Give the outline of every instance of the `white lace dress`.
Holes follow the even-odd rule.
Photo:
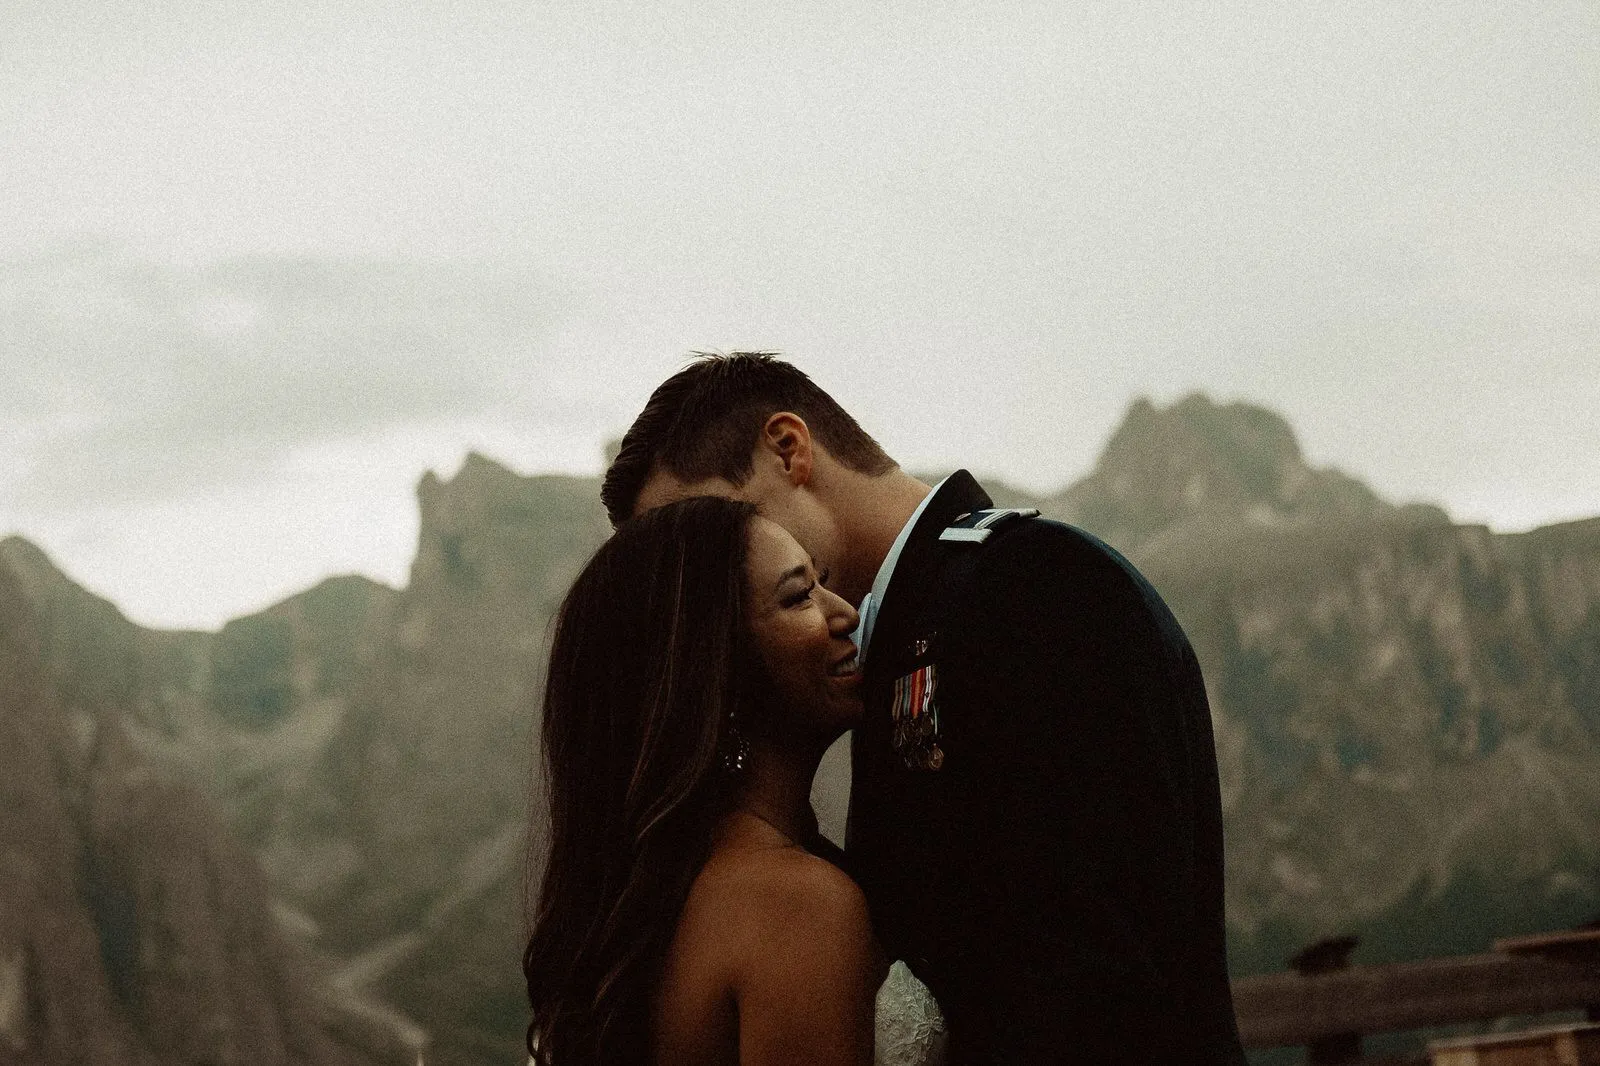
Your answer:
[[[932,995],[903,962],[896,961],[877,994],[875,1018],[875,1066],[941,1066],[945,1061],[946,1033],[944,1019]]]

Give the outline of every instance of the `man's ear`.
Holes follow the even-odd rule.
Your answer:
[[[814,459],[813,444],[809,428],[801,417],[791,412],[784,411],[773,414],[762,427],[761,447],[781,462],[784,476],[793,486],[808,484],[812,475]]]

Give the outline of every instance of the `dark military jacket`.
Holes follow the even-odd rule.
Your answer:
[[[889,956],[904,959],[937,996],[950,1027],[952,1063],[1243,1064],[1225,966],[1221,812],[1211,720],[1199,668],[1185,635],[1154,589],[1121,555],[1081,529],[1036,517],[1005,516],[964,540],[940,539],[947,527],[979,525],[992,502],[969,474],[949,477],[924,509],[898,560],[873,629],[865,664],[866,717],[855,733],[846,852]]]

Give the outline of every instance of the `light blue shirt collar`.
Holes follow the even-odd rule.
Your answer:
[[[899,532],[877,573],[871,589],[864,598],[858,610],[859,618],[858,625],[852,636],[858,648],[858,656],[861,663],[865,663],[876,618],[893,575],[895,567],[913,529],[931,501],[947,479],[941,480],[922,500]]]

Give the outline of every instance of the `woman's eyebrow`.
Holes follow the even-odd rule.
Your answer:
[[[780,587],[786,582],[795,577],[803,577],[807,570],[809,564],[803,563],[791,568],[780,575],[774,587]]]

